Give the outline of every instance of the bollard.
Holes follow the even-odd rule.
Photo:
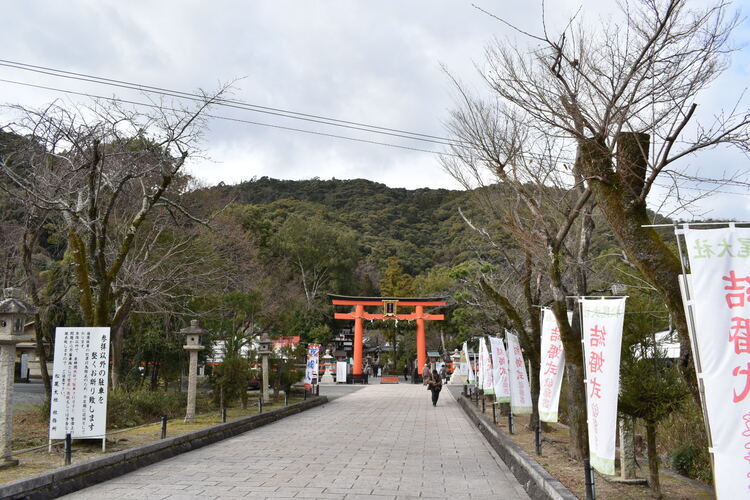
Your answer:
[[[288,406],[288,395],[285,391],[284,401],[284,405],[285,407]]]
[[[316,384],[315,389],[316,396],[320,396],[319,395],[320,386]]]
[[[482,412],[484,415],[485,411],[485,398],[483,394],[482,399]]]
[[[496,426],[497,425],[496,410],[496,403],[494,403],[493,402],[492,407],[493,422]]]
[[[510,410],[508,416],[508,426],[509,434],[513,434],[514,432],[514,424],[512,410]]]
[[[226,423],[227,419],[227,410],[226,408],[222,408],[221,413],[222,423]]]
[[[263,409],[263,406],[262,397],[258,399],[258,413],[262,413]]]
[[[542,455],[542,435],[541,422],[542,421],[538,420],[536,425],[535,432],[535,436],[536,454],[540,456]]]
[[[71,434],[67,433],[65,438],[64,461],[64,465],[70,465],[72,461],[72,443]]]
[[[595,500],[596,498],[595,490],[594,473],[592,467],[591,469],[590,461],[587,457],[584,461],[585,488],[586,496],[586,500]]]
[[[307,388],[305,388],[304,391],[303,400],[306,400],[307,398]]]
[[[168,418],[166,415],[161,417],[161,439],[165,439],[167,436],[167,422]]]
[[[466,396],[468,395],[467,386],[468,385],[464,385],[463,388],[463,395]]]

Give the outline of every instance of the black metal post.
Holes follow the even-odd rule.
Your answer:
[[[463,395],[466,396],[468,395],[467,385],[464,385],[463,388]]]
[[[594,472],[590,464],[590,461],[587,457],[584,461],[585,486],[586,500],[595,500],[596,498],[595,487]]]
[[[493,422],[496,426],[497,423],[496,412],[496,402],[493,402],[492,407]]]
[[[483,394],[482,399],[482,412],[484,415],[485,409],[485,397]]]
[[[317,396],[319,396],[319,391],[320,387],[317,383],[315,387],[316,395]]]
[[[167,435],[167,424],[168,418],[166,415],[161,417],[161,439],[165,439]]]
[[[72,443],[71,434],[67,433],[65,438],[64,459],[64,465],[70,465],[72,461]]]
[[[307,394],[308,392],[306,388],[305,387],[304,392],[303,400],[306,400],[307,398]]]
[[[540,456],[542,455],[542,435],[541,422],[542,421],[538,420],[535,430],[535,438],[536,450],[536,454]]]
[[[508,412],[508,426],[509,434],[513,434],[514,432],[514,424],[512,410]]]
[[[227,419],[227,410],[226,408],[222,408],[221,413],[222,423],[226,423]]]
[[[262,397],[258,399],[258,413],[262,413],[263,409],[263,406]]]
[[[288,395],[285,391],[284,402],[284,406],[288,406]]]

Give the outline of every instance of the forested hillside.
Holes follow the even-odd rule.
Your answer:
[[[476,236],[459,216],[458,208],[469,214],[474,213],[472,200],[468,192],[426,188],[414,190],[391,188],[386,185],[362,179],[348,180],[324,180],[316,179],[297,181],[262,178],[236,185],[210,188],[239,203],[258,206],[270,221],[280,225],[290,214],[318,216],[331,224],[355,231],[362,251],[380,269],[389,256],[396,255],[407,273],[416,275],[436,265],[454,265],[464,260],[470,252]]]

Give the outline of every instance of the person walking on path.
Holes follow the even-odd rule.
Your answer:
[[[445,364],[444,364],[441,369],[440,374],[440,378],[444,380],[447,383],[448,376],[448,372]]]
[[[436,406],[442,386],[442,380],[436,369],[432,371],[432,375],[427,378],[428,382],[427,384],[428,388],[431,392],[432,396],[432,402],[433,406]]]
[[[431,377],[429,364],[426,363],[423,368],[422,373],[422,377],[423,385],[427,385]]]
[[[409,368],[407,363],[404,367],[403,372],[404,378],[406,382],[408,382]]]

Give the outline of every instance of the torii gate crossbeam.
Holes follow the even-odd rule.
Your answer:
[[[444,320],[444,314],[431,314],[423,312],[425,307],[441,307],[448,304],[444,298],[407,298],[385,297],[352,297],[328,294],[334,305],[354,306],[354,311],[347,313],[335,313],[335,319],[341,319],[354,320],[353,368],[351,372],[355,375],[362,375],[364,320],[399,320],[416,321],[417,326],[416,345],[418,364],[418,369],[422,368],[426,363],[425,321],[436,320]],[[381,306],[383,313],[369,313],[365,311],[366,306]],[[411,313],[397,314],[397,307],[414,307],[415,311]]]

